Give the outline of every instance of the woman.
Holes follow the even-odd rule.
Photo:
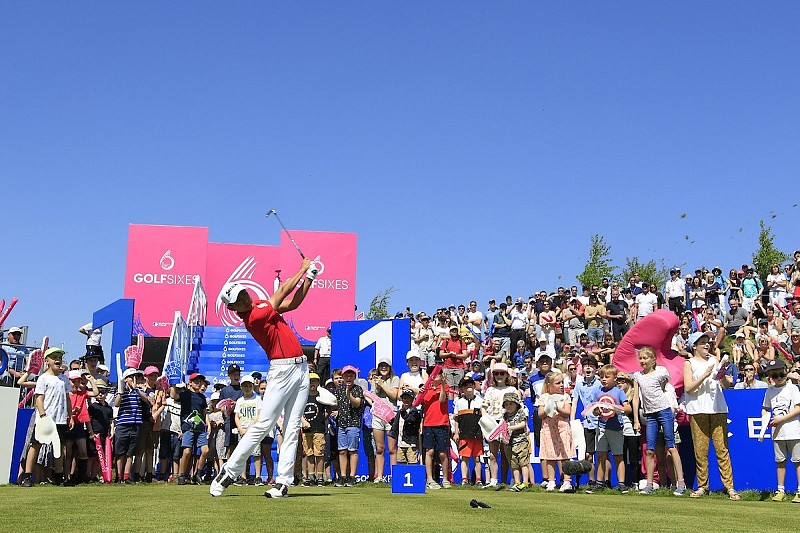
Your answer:
[[[755,365],[760,375],[763,372],[767,364],[776,358],[775,350],[771,343],[768,335],[765,333],[756,335],[756,348],[754,356]]]
[[[729,272],[729,277],[727,281],[726,288],[728,295],[728,300],[734,297],[740,301],[742,300],[741,281],[742,276],[743,278],[743,272],[740,274],[741,271],[737,271],[736,269],[731,269]]]
[[[715,374],[717,370],[718,359],[710,354],[711,338],[705,333],[695,333],[690,336],[690,346],[694,355],[684,364],[683,374],[686,412],[690,417],[690,424],[695,455],[698,488],[689,495],[693,498],[700,498],[709,492],[708,479],[708,466],[709,444],[713,439],[721,480],[731,500],[738,501],[741,497],[734,488],[732,471],[728,445],[728,430],[727,423],[728,409],[722,389],[732,387],[732,377],[726,374],[717,381]]]
[[[545,337],[548,341],[548,344],[552,346],[555,342],[555,327],[557,318],[555,312],[551,308],[549,301],[544,301],[542,305],[543,309],[538,318],[538,322],[541,332],[539,338]],[[531,320],[529,316],[529,321]]]
[[[770,273],[767,277],[767,287],[769,291],[770,301],[771,305],[778,305],[781,307],[785,307],[787,293],[788,281],[778,264],[772,264],[770,268]]]
[[[563,310],[560,315],[565,333],[566,337],[566,343],[572,346],[576,345],[581,334],[585,333],[584,324],[582,320],[582,314],[580,308],[580,303],[577,299],[573,299],[570,303],[568,307]]]
[[[691,309],[693,310],[699,310],[700,306],[705,303],[705,290],[701,284],[701,279],[699,276],[695,276],[692,280],[692,282],[689,293]]]
[[[400,392],[399,385],[400,379],[394,373],[387,359],[383,359],[378,363],[377,372],[371,379],[371,388],[376,395],[387,400],[390,404],[394,404],[398,401]],[[385,459],[386,437],[391,428],[391,422],[383,420],[377,416],[373,410],[372,424],[373,436],[375,443],[375,474],[374,483],[379,483],[383,481]],[[388,444],[391,465],[396,464],[396,458],[397,438],[389,435]]]
[[[734,389],[738,390],[745,389],[764,389],[768,388],[768,384],[765,382],[758,379],[755,370],[753,363],[748,361],[743,364],[739,373],[745,377],[742,380],[734,385]]]

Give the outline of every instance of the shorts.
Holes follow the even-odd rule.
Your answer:
[[[303,449],[306,456],[323,457],[325,444],[324,433],[303,433]]]
[[[463,368],[459,369],[455,368],[443,368],[442,373],[445,378],[445,382],[448,387],[458,387],[461,380],[464,376],[467,370]]]
[[[787,456],[789,457],[792,463],[800,463],[800,439],[795,439],[793,440],[785,440],[773,441],[774,454],[776,463],[781,463],[787,460]]]
[[[423,441],[423,448],[426,450],[433,450],[436,452],[448,452],[450,449],[450,443],[449,426],[425,426],[422,433]]]
[[[131,457],[136,455],[136,450],[138,439],[139,429],[139,425],[123,424],[116,427],[114,438],[114,448],[116,456],[127,456]]]
[[[584,435],[586,446],[586,455],[594,455],[596,451],[596,443],[597,429],[590,429],[584,428]]]
[[[356,427],[340,428],[338,430],[337,440],[338,438],[338,450],[341,451],[357,452],[360,444],[360,428]]]
[[[528,466],[530,463],[530,447],[529,440],[526,438],[525,440],[517,443],[504,445],[504,453],[508,459],[509,465],[512,469],[516,469]]]
[[[674,414],[669,407],[657,412],[646,414],[646,449],[651,451],[656,449],[656,443],[659,429],[663,430],[666,448],[675,448]]]
[[[208,445],[207,433],[203,432],[184,431],[182,436],[181,443],[181,448],[189,448],[193,451]]]
[[[160,445],[159,446],[159,460],[169,460],[178,461],[181,457],[180,435],[177,434],[170,431],[161,431],[159,438]]]
[[[65,437],[65,441],[75,441],[88,438],[88,432],[86,427],[86,423],[76,423],[72,430],[67,430]]]
[[[417,448],[412,446],[413,447],[398,447],[397,452],[397,464],[417,464],[419,460],[419,457],[417,452]]]
[[[386,432],[390,431],[392,427],[392,423],[383,420],[373,414],[372,420],[371,429],[376,430],[382,430]]]
[[[620,456],[623,454],[624,446],[624,437],[621,430],[611,430],[604,428],[598,428],[596,431],[596,452],[611,452],[612,455],[616,456]]]
[[[458,446],[458,453],[459,457],[466,458],[472,457],[473,458],[480,457],[483,453],[483,443],[482,439],[472,438],[459,439]]]
[[[159,433],[154,433],[152,429],[153,427],[153,423],[143,423],[140,427],[138,445],[140,451],[150,450],[155,448],[156,440],[156,436]]]

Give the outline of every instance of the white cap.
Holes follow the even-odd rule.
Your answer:
[[[254,384],[255,382],[254,378],[250,375],[246,375],[240,379],[240,384],[249,383]]]
[[[390,366],[391,366],[391,359],[387,356],[382,356],[377,359],[377,365],[375,366],[385,363]]]
[[[406,356],[406,360],[408,360],[413,357],[421,358],[420,352],[418,350],[412,349],[408,351]]]
[[[220,393],[218,392],[213,392],[210,397],[210,401],[212,401],[219,400],[220,396]]]
[[[103,364],[99,364],[97,367],[98,371],[109,372],[111,372],[110,371],[109,367]]]
[[[18,327],[12,327],[6,332],[9,334],[17,333],[21,333],[23,332],[22,328]]]
[[[122,379],[127,379],[128,377],[132,377],[136,375],[143,375],[141,370],[136,369],[132,368],[128,368],[123,372]]]
[[[228,305],[235,302],[242,291],[246,290],[242,284],[235,282],[230,282],[225,284],[222,288],[219,298],[225,305]]]

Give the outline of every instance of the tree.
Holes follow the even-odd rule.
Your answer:
[[[379,320],[387,318],[390,318],[388,311],[388,304],[392,293],[396,292],[396,290],[392,285],[390,287],[376,294],[373,298],[370,303],[368,312],[365,314],[365,318],[371,320]]]
[[[765,225],[764,220],[760,220],[759,247],[758,251],[753,254],[753,266],[763,282],[766,282],[767,275],[770,273],[770,268],[772,264],[776,264],[780,265],[789,258],[789,255],[777,249],[774,245],[774,237],[771,233],[771,227]]]
[[[596,234],[591,237],[591,244],[589,252],[589,258],[583,272],[577,278],[581,285],[589,287],[593,285],[599,285],[604,277],[612,278],[616,267],[611,264],[610,254],[611,248],[605,242],[603,236]]]
[[[655,284],[661,291],[669,277],[669,270],[662,258],[659,265],[653,258],[643,263],[637,256],[630,258],[626,258],[626,265],[621,272],[619,281],[621,286],[627,286],[630,279],[634,273],[638,272],[640,276],[640,280],[651,284]]]

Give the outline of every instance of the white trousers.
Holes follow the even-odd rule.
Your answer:
[[[297,364],[281,365],[271,364],[266,378],[267,384],[259,417],[256,423],[251,426],[237,444],[225,466],[230,476],[237,477],[241,474],[254,450],[268,433],[272,431],[279,417],[284,414],[283,440],[279,452],[276,482],[290,487],[294,480],[294,467],[302,416],[306,405],[309,388],[309,374],[307,362]]]

